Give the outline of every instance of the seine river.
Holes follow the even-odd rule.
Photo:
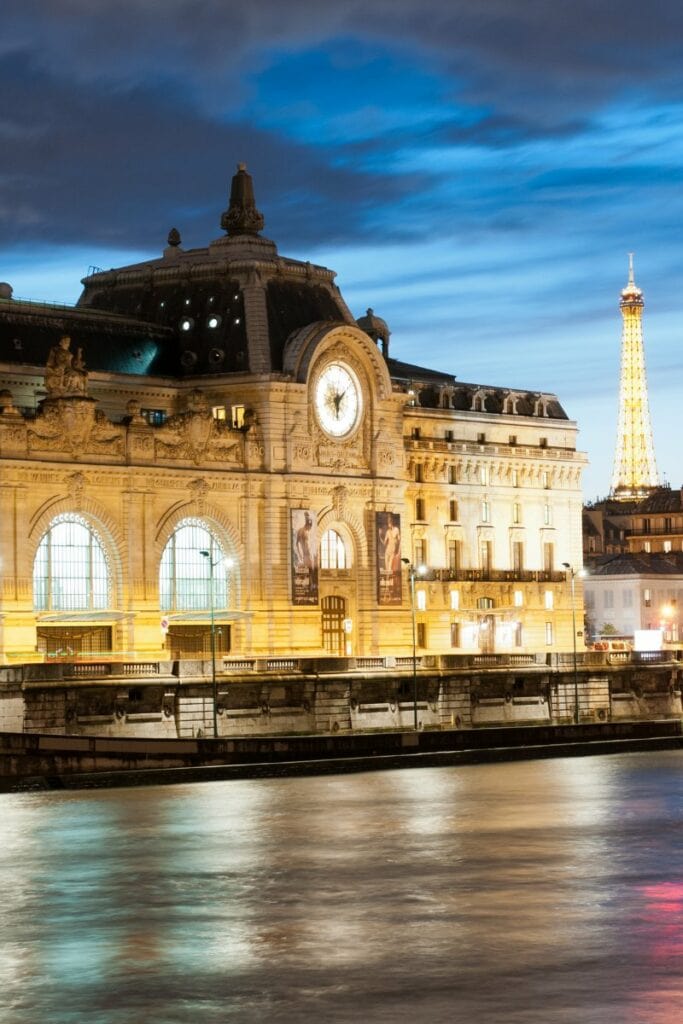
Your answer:
[[[92,792],[6,794],[0,797],[0,1019],[3,1024],[107,1024],[251,1022],[474,1022],[484,1024],[679,1024],[683,1017],[683,751],[478,766],[431,768],[343,776],[237,781]]]

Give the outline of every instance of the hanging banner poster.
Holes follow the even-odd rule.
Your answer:
[[[297,605],[318,605],[318,551],[317,518],[316,513],[309,509],[291,509],[291,538],[292,552],[291,556],[292,574],[292,604]]]
[[[402,598],[402,575],[400,515],[392,512],[376,512],[378,605],[394,605],[401,604]]]

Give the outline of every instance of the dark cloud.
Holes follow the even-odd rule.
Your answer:
[[[410,49],[450,69],[458,84],[475,103],[492,104],[499,111],[514,112],[522,102],[540,124],[544,111],[554,119],[564,109],[583,109],[624,87],[681,89],[683,82],[679,56],[683,33],[683,8],[677,0],[652,0],[645,9],[638,0],[623,0],[617,6],[596,0],[549,3],[545,0],[341,0],[319,2],[312,17],[310,0],[253,0],[249,3],[227,0],[100,0],[93,6],[91,0],[4,0],[1,48],[32,47],[46,70],[82,81],[107,79],[127,86],[156,75],[177,76],[208,103],[215,88],[233,89],[239,99],[245,75],[267,60],[267,51],[304,49],[335,38],[365,39]],[[220,96],[221,103],[231,103],[230,94]]]
[[[221,234],[218,225],[236,160],[246,158],[256,177],[258,202],[266,210],[268,231],[301,245],[321,237],[342,240],[359,235],[368,205],[397,196],[411,185],[381,174],[373,175],[328,166],[316,151],[245,123],[212,121],[190,104],[172,79],[125,90],[91,90],[39,70],[29,55],[15,54],[0,60],[0,93],[10,100],[0,124],[0,140],[5,142],[0,182],[0,223],[5,242],[31,240],[67,242],[84,241],[121,247],[147,245],[157,239],[161,245],[173,221],[190,244],[201,244]]]

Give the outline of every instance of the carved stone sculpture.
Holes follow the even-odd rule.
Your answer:
[[[65,335],[60,338],[59,343],[50,349],[47,362],[45,376],[45,387],[49,397],[87,395],[87,373],[82,355],[82,349],[78,348],[75,356],[70,349],[71,340],[69,336]]]

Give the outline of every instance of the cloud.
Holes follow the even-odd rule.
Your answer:
[[[92,92],[38,71],[27,54],[15,54],[0,61],[0,94],[14,97],[0,134],[6,143],[0,180],[0,222],[5,243],[33,238],[45,241],[108,243],[117,247],[165,242],[166,233],[173,223],[196,245],[222,234],[218,225],[237,158],[257,166],[257,200],[269,209],[267,225],[304,242],[325,230],[331,238],[350,238],[362,231],[363,209],[408,187],[391,177],[334,167],[305,146],[243,122],[217,124],[186,103],[173,84],[161,83],[122,92]]]

